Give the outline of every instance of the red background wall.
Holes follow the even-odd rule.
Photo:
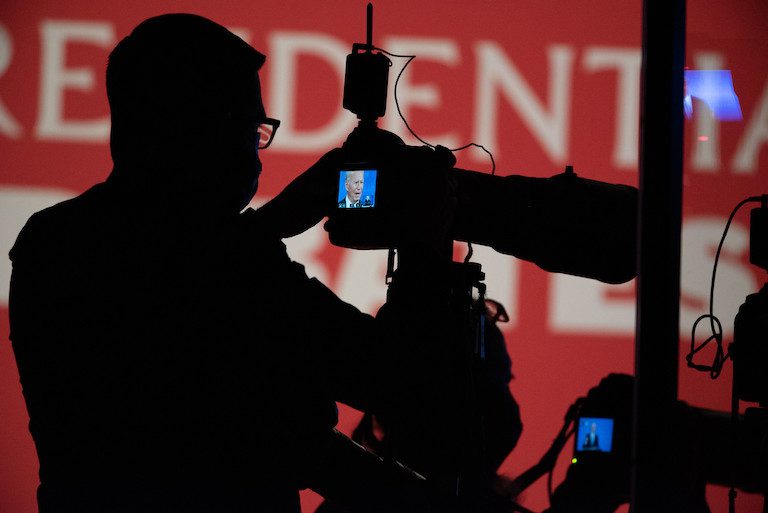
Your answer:
[[[0,5],[0,251],[4,256],[30,213],[80,192],[107,176],[110,166],[104,72],[108,51],[142,19],[165,12],[195,12],[239,31],[249,43],[269,56],[262,75],[267,113],[284,121],[275,143],[262,156],[265,168],[256,202],[267,200],[329,148],[339,145],[353,125],[353,115],[340,110],[344,54],[364,36],[364,2],[226,2],[136,0],[128,4],[85,1],[55,2],[7,0]],[[640,1],[540,2],[380,1],[376,2],[375,43],[392,51],[419,55],[407,71],[399,92],[411,125],[424,137],[436,142],[483,142],[493,150],[499,174],[552,175],[571,163],[583,177],[630,184],[637,183],[637,112],[641,27]],[[502,469],[515,475],[537,461],[556,433],[569,404],[607,373],[633,371],[634,298],[632,285],[612,286],[548,274],[532,264],[480,249],[491,296],[505,303],[513,319],[504,327],[516,377],[511,386],[521,406],[525,429],[519,444]],[[711,263],[723,225],[732,207],[745,196],[768,192],[768,67],[768,5],[758,1],[689,1],[687,64],[691,69],[730,68],[745,120],[736,122],[710,122],[698,111],[686,124],[681,333],[681,354],[693,319],[706,308]],[[0,512],[14,513],[34,512],[37,463],[8,337],[7,298],[10,265],[5,256],[0,257]],[[383,301],[384,256],[378,252],[358,252],[332,247],[320,226],[288,242],[291,253],[342,297],[372,313]],[[718,272],[716,307],[730,337],[733,315],[746,294],[758,290],[766,275],[748,264],[748,220],[742,213],[733,225]],[[717,382],[681,367],[680,396],[696,406],[728,409],[730,364]],[[490,170],[486,156],[468,151],[458,157],[462,168]],[[546,506],[543,482],[529,490],[523,504],[537,510]],[[725,511],[725,491],[711,486],[712,511]],[[759,511],[757,497],[740,496],[740,511]],[[340,428],[350,430],[359,414],[343,408]],[[404,135],[393,108],[381,125]],[[318,498],[304,493],[304,509],[311,512]],[[564,455],[554,479],[561,480],[566,464]]]

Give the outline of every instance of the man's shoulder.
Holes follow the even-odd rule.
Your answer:
[[[32,248],[38,248],[45,245],[50,245],[53,249],[60,242],[72,238],[73,232],[82,229],[85,225],[103,221],[103,216],[99,212],[108,203],[105,197],[104,184],[98,184],[79,195],[37,212],[29,218],[19,234],[16,241],[9,254],[11,260],[16,260]]]
[[[106,184],[102,183],[95,185],[79,195],[46,208],[37,212],[31,216],[28,222],[44,225],[64,222],[86,216],[108,203],[106,196]]]

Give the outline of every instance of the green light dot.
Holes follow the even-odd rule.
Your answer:
[[[576,464],[578,460],[575,456],[574,458],[572,458],[571,462],[574,464]]]

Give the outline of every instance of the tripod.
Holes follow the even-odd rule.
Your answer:
[[[427,321],[435,325],[430,341],[420,341],[432,345],[434,367],[431,372],[436,377],[424,391],[399,404],[396,412],[377,416],[386,427],[386,447],[382,449],[390,456],[404,462],[426,476],[441,489],[442,495],[454,497],[460,504],[469,504],[481,498],[491,500],[489,491],[499,460],[489,454],[484,411],[484,388],[490,368],[496,363],[493,351],[486,353],[486,329],[485,308],[485,293],[484,274],[479,263],[449,261],[448,247],[452,249],[452,241],[446,245],[439,265],[443,265],[445,286],[441,291],[447,298],[445,313],[441,318]],[[419,266],[420,254],[397,251],[398,272],[408,272]],[[394,276],[395,251],[390,251],[388,276]],[[507,511],[510,506],[508,500],[505,505]]]

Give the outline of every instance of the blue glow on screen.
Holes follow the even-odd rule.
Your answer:
[[[377,170],[373,169],[351,169],[347,170],[342,170],[339,174],[339,182],[338,187],[337,202],[340,203],[345,200],[346,195],[345,180],[348,172],[358,172],[362,171],[363,175],[363,184],[362,193],[359,200],[362,206],[369,208],[374,207],[376,203],[376,188]]]
[[[693,114],[694,103],[693,98],[703,102],[712,112],[717,119],[725,121],[737,121],[742,119],[742,113],[737,95],[734,90],[732,76],[730,70],[684,70],[684,76],[686,91],[684,101],[685,116],[691,118]]]
[[[583,452],[610,452],[612,448],[613,427],[614,421],[610,418],[580,417],[576,437],[576,451]]]

